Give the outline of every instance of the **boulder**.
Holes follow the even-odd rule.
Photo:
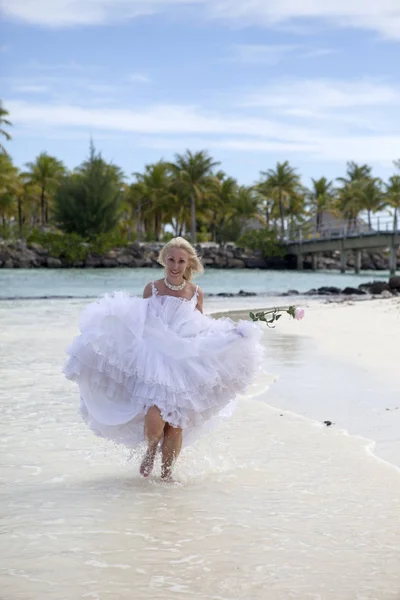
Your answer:
[[[336,295],[341,293],[341,291],[339,288],[332,286],[323,286],[317,289],[318,296],[319,295]]]
[[[114,268],[119,266],[119,265],[118,261],[114,258],[104,258],[102,262],[104,268]]]
[[[136,262],[132,255],[121,255],[123,256],[118,256],[116,260],[118,265],[120,266],[129,267],[134,267],[136,266]]]
[[[228,261],[228,267],[233,268],[244,268],[245,266],[245,261],[237,258],[229,258]]]
[[[62,267],[62,263],[60,259],[59,258],[47,257],[46,262],[46,266],[49,268],[58,268]]]
[[[264,258],[260,257],[252,257],[250,258],[246,258],[244,259],[245,267],[248,268],[256,268],[265,269],[266,267],[266,261]]]
[[[400,276],[392,276],[389,280],[389,286],[391,290],[395,290],[400,291]]]
[[[85,263],[85,267],[88,268],[98,268],[102,267],[102,260],[100,257],[91,255],[86,258]]]
[[[369,289],[370,293],[374,295],[378,295],[382,294],[382,292],[386,291],[390,291],[390,288],[388,283],[380,281],[373,281]]]
[[[347,295],[365,295],[366,293],[363,289],[350,287],[347,287],[342,290],[342,294]]]

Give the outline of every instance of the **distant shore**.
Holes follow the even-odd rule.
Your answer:
[[[0,268],[9,269],[28,269],[39,268],[48,269],[71,268],[160,268],[157,259],[162,243],[141,243],[133,242],[122,248],[115,248],[102,255],[90,254],[82,261],[72,261],[60,254],[52,255],[49,249],[36,243],[27,244],[23,241],[6,242],[0,240]],[[291,255],[264,257],[260,251],[241,248],[232,243],[223,244],[204,243],[196,245],[205,268],[226,269],[253,269],[294,270],[296,266],[296,257]],[[383,271],[389,269],[389,259],[387,251],[379,252],[363,252],[361,259],[361,269]],[[340,253],[324,253],[318,259],[317,270],[340,270]],[[305,255],[303,268],[311,270],[312,266],[311,256]],[[348,252],[347,269],[354,269],[354,257]],[[400,255],[397,263],[400,270]]]

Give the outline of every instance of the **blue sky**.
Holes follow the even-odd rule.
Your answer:
[[[0,60],[1,97],[14,125],[9,150],[19,167],[44,150],[63,160],[71,169],[86,157],[91,136],[104,157],[121,166],[128,175],[161,158],[172,159],[175,153],[207,149],[226,171],[248,185],[258,179],[260,171],[273,167],[277,161],[288,160],[298,169],[307,185],[310,178],[342,176],[347,159],[370,163],[378,176],[387,177],[395,171],[391,161],[400,158],[400,0],[274,0],[38,0],[2,0]]]

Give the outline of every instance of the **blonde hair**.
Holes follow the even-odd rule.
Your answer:
[[[186,240],[182,237],[175,237],[165,244],[161,250],[158,259],[158,263],[165,267],[166,265],[167,254],[170,249],[181,249],[186,251],[189,256],[189,262],[183,276],[188,281],[190,281],[193,275],[204,273],[204,268],[197,253],[195,248]]]

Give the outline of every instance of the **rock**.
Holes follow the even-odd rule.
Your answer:
[[[3,264],[3,268],[14,268],[14,261],[10,258],[6,260],[5,260]]]
[[[27,247],[31,250],[37,255],[42,256],[46,256],[49,254],[49,250],[47,248],[43,248],[40,244],[34,243],[32,243]]]
[[[293,296],[294,295],[299,295],[299,291],[295,290],[290,290],[292,289],[288,290],[287,295]]]
[[[241,290],[238,292],[238,296],[244,297],[248,297],[255,296],[258,294],[252,292],[248,292]]]
[[[47,257],[46,262],[47,263],[45,263],[48,268],[58,268],[62,267],[62,263],[60,259],[51,257]]]
[[[233,268],[245,268],[245,261],[241,259],[235,258],[230,258],[228,261],[228,267]],[[204,265],[204,260],[203,263]]]
[[[342,290],[342,294],[347,295],[365,295],[366,293],[363,289],[350,287],[347,287]]]
[[[118,261],[114,258],[103,258],[102,263],[104,268],[114,268],[119,266],[119,265]]]
[[[390,291],[389,284],[385,282],[379,281],[373,281],[369,289],[370,293],[374,295],[380,295],[384,290]]]
[[[117,257],[117,259],[116,260],[119,266],[131,267],[136,266],[135,260],[132,255],[124,255]]]
[[[317,289],[318,296],[319,295],[336,295],[341,293],[341,291],[339,288],[332,286],[323,286]]]
[[[202,258],[202,263],[204,267],[211,266],[213,266],[215,261],[213,257],[205,257],[207,258]]]
[[[248,268],[252,268],[250,269],[256,268],[265,269],[266,267],[266,261],[263,257],[258,258],[254,257],[252,258],[246,258],[244,259],[245,267]]]
[[[400,291],[400,276],[392,276],[389,280],[389,286],[391,290],[396,290]]]
[[[102,259],[99,257],[90,255],[86,258],[85,263],[85,267],[88,268],[98,268],[102,267]]]

